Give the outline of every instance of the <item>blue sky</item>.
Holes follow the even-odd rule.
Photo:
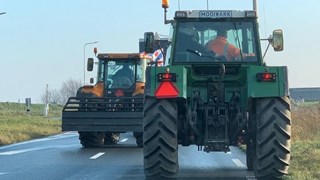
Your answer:
[[[169,26],[163,24],[163,10],[161,6],[161,0],[90,0],[48,0],[44,1],[34,0],[0,0],[0,12],[6,12],[5,16],[0,14],[0,71],[1,77],[0,102],[16,102],[20,99],[23,103],[25,98],[31,97],[33,102],[40,102],[40,97],[48,83],[50,89],[59,89],[63,82],[71,78],[77,80],[83,80],[84,50],[84,43],[99,41],[98,44],[86,46],[86,58],[93,57],[93,47],[97,47],[100,52],[138,52],[138,39],[143,37],[143,33],[147,31],[157,32],[161,34],[168,34]],[[316,0],[259,0],[258,5],[261,38],[268,37],[274,29],[280,28],[284,30],[285,46],[284,52],[274,52],[270,49],[266,57],[267,65],[288,66],[290,87],[320,87],[319,73],[320,61],[319,45],[320,39],[320,17],[319,13],[320,1]],[[228,9],[241,10],[252,9],[252,0],[208,0],[210,9]],[[180,0],[180,10],[207,9],[207,0]],[[168,17],[172,18],[174,13],[178,8],[178,0],[171,0]],[[86,72],[86,82],[91,77],[95,77],[95,74]]]

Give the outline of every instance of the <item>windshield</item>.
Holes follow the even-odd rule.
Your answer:
[[[135,73],[136,71],[136,64],[135,66],[136,61],[123,59],[117,59],[115,60],[101,61],[100,65],[101,65],[98,72],[98,80],[100,81],[104,81],[107,88],[129,88],[135,83],[136,77]],[[141,73],[141,70],[137,72]]]
[[[254,31],[252,22],[209,22],[189,21],[187,22],[178,22],[176,27],[177,29],[175,38],[176,38],[175,44],[174,58],[174,62],[210,62],[215,61],[238,62],[242,61],[247,62],[257,62],[257,51]]]

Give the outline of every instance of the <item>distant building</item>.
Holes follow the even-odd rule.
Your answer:
[[[319,101],[320,99],[320,87],[315,87],[313,88],[291,88],[289,89],[291,98],[295,100],[313,101]]]

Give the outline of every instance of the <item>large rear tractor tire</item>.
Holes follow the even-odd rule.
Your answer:
[[[249,117],[247,129],[246,140],[246,161],[247,167],[249,171],[253,171],[253,167],[255,155],[256,147],[256,107],[254,102],[250,104]]]
[[[82,146],[87,148],[94,147],[101,147],[104,143],[104,139],[105,133],[101,132],[78,132],[79,134],[79,139]]]
[[[176,102],[172,102],[166,99],[146,98],[145,100],[144,111],[143,126],[144,130],[143,135],[143,140],[144,166],[144,170],[146,177],[172,178],[176,177],[179,168],[178,159],[178,152],[177,129],[177,107]]]
[[[253,137],[248,136],[250,137],[247,137],[246,146],[247,144],[246,153],[246,159],[247,169],[250,171],[254,170],[253,169],[254,160],[255,154],[255,142],[253,138]]]
[[[284,175],[288,174],[290,159],[291,135],[291,122],[290,99],[287,97],[281,97],[277,98],[265,98],[257,99],[256,104],[256,148],[254,161],[253,168],[255,175],[258,179],[270,179],[282,177]]]

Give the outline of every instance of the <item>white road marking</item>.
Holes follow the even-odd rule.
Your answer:
[[[12,151],[4,152],[0,153],[0,156],[7,155],[12,155],[22,153],[27,151],[19,150],[15,150],[17,151]]]
[[[68,131],[70,132],[66,132],[60,135],[67,134],[73,134],[78,135],[78,133],[73,131]]]
[[[124,138],[126,139],[123,139],[120,141],[121,143],[127,141],[128,139],[129,138]]]
[[[105,154],[105,152],[101,152],[89,158],[90,159],[96,159]]]
[[[0,156],[3,155],[13,155],[27,152],[37,150],[42,149],[44,148],[33,148],[29,149],[17,150],[12,151],[2,152],[1,151]]]
[[[4,175],[9,173],[8,172],[0,172],[0,175]]]
[[[225,154],[229,154],[229,155],[233,153],[230,151]]]
[[[67,148],[77,146],[79,145],[65,145],[63,146],[46,146],[39,148],[32,148],[24,149],[9,151],[4,152],[0,152],[0,156],[5,156],[18,154],[32,151],[41,150],[55,148]]]
[[[247,180],[258,180],[254,177],[256,176],[246,176]]]
[[[232,159],[232,160],[236,165],[237,166],[241,168],[248,168],[238,159]]]
[[[56,135],[45,138],[37,139],[32,140],[18,143],[4,146],[5,147],[0,147],[0,150],[5,149],[12,147],[19,146],[19,145],[23,145],[37,142],[41,142],[46,141],[59,139],[68,138],[75,136],[79,136],[76,133],[72,132],[67,132],[65,133]]]

